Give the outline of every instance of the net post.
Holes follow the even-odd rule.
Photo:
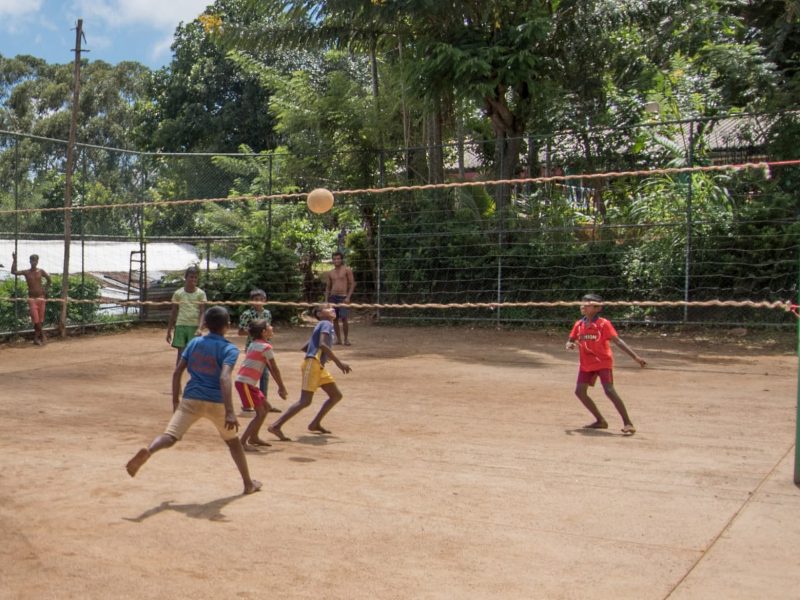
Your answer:
[[[795,451],[794,474],[793,478],[795,485],[800,486],[800,398],[800,318],[796,317],[797,325],[797,343],[798,365],[798,384],[796,404],[795,437]],[[800,256],[798,259],[798,283],[800,283]],[[800,286],[797,291],[800,295]]]

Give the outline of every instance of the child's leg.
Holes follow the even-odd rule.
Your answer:
[[[292,405],[275,421],[266,429],[282,441],[289,441],[289,438],[284,435],[281,430],[282,426],[289,420],[302,410],[310,405],[313,397],[314,392],[303,390],[298,401]]]
[[[630,419],[625,406],[621,398],[616,391],[612,383],[603,384],[605,393],[612,402],[623,420],[623,433],[633,433],[636,431],[634,426]]]
[[[342,394],[335,383],[328,383],[321,386],[328,395],[328,399],[324,402],[319,411],[307,428],[310,430],[321,433],[332,433],[321,426],[321,421],[325,416],[342,398]]]
[[[241,442],[238,437],[234,437],[226,441],[233,459],[241,475],[244,485],[244,494],[250,494],[259,491],[263,485],[258,481],[252,480],[250,476],[246,457]]]
[[[256,450],[255,446],[268,446],[271,445],[259,439],[259,431],[265,420],[268,410],[268,405],[259,405],[255,407],[256,415],[251,421],[240,438],[245,451]]]
[[[587,428],[600,429],[604,429],[608,427],[608,424],[605,420],[592,399],[588,395],[588,384],[579,382],[576,386],[575,393],[578,398],[594,417],[595,418],[595,422],[586,426]]]
[[[336,342],[337,345],[342,344],[342,339],[340,331],[340,320],[337,316],[334,320],[334,326]]]
[[[349,323],[348,318],[344,317],[340,320],[342,321],[342,330],[344,337],[344,341],[345,345],[349,345]]]
[[[159,434],[150,444],[147,448],[140,449],[137,453],[126,465],[126,469],[130,476],[134,477],[143,464],[149,459],[151,455],[160,450],[173,446],[177,442],[176,438],[168,434]]]

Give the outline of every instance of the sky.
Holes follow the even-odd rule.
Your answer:
[[[167,65],[172,57],[170,47],[176,27],[182,22],[188,22],[200,15],[214,0],[0,0],[0,54],[5,57],[27,54],[43,59],[50,63],[70,63],[74,60],[75,30],[78,19],[82,19],[85,39],[81,47],[90,51],[83,56],[90,61],[101,60],[113,64],[125,61],[137,61],[153,69]]]

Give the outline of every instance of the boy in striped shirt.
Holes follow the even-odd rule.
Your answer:
[[[259,438],[259,432],[270,406],[260,388],[259,383],[265,370],[270,372],[278,387],[278,395],[283,399],[287,399],[287,392],[282,380],[274,355],[272,347],[269,341],[273,334],[273,328],[263,318],[249,322],[248,329],[249,336],[252,340],[248,346],[244,360],[240,367],[234,383],[236,389],[239,394],[243,407],[256,410],[256,415],[247,427],[241,437],[243,448],[247,451],[257,451],[259,446],[271,446],[267,442]]]

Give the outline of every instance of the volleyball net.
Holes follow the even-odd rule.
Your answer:
[[[64,209],[62,180],[31,175],[36,141],[24,140],[1,156],[17,156],[12,174],[0,192],[0,277],[0,331],[16,331],[27,325],[25,280],[9,275],[11,252],[17,252],[19,269],[27,269],[30,254],[39,254],[39,266],[54,276],[46,321],[52,324],[65,301],[69,324],[167,318],[171,292],[181,285],[184,268],[197,264],[209,302],[228,304],[235,316],[247,304],[250,288],[264,288],[275,317],[289,319],[324,297],[324,277],[333,251],[342,251],[357,280],[352,307],[387,320],[413,320],[418,322],[557,323],[573,320],[582,294],[601,294],[616,320],[649,324],[793,325],[797,291],[799,246],[796,190],[800,160],[776,160],[565,174],[554,169],[540,176],[498,180],[470,180],[466,173],[457,182],[343,189],[323,180],[309,181],[307,188],[325,186],[335,191],[335,207],[321,216],[307,211],[304,191],[292,191],[293,175],[276,155],[167,157],[120,153],[86,147],[76,164],[74,205]],[[69,248],[69,295],[60,298],[60,276]],[[95,175],[105,160],[113,166],[102,183]],[[252,193],[286,188],[287,193]]]

